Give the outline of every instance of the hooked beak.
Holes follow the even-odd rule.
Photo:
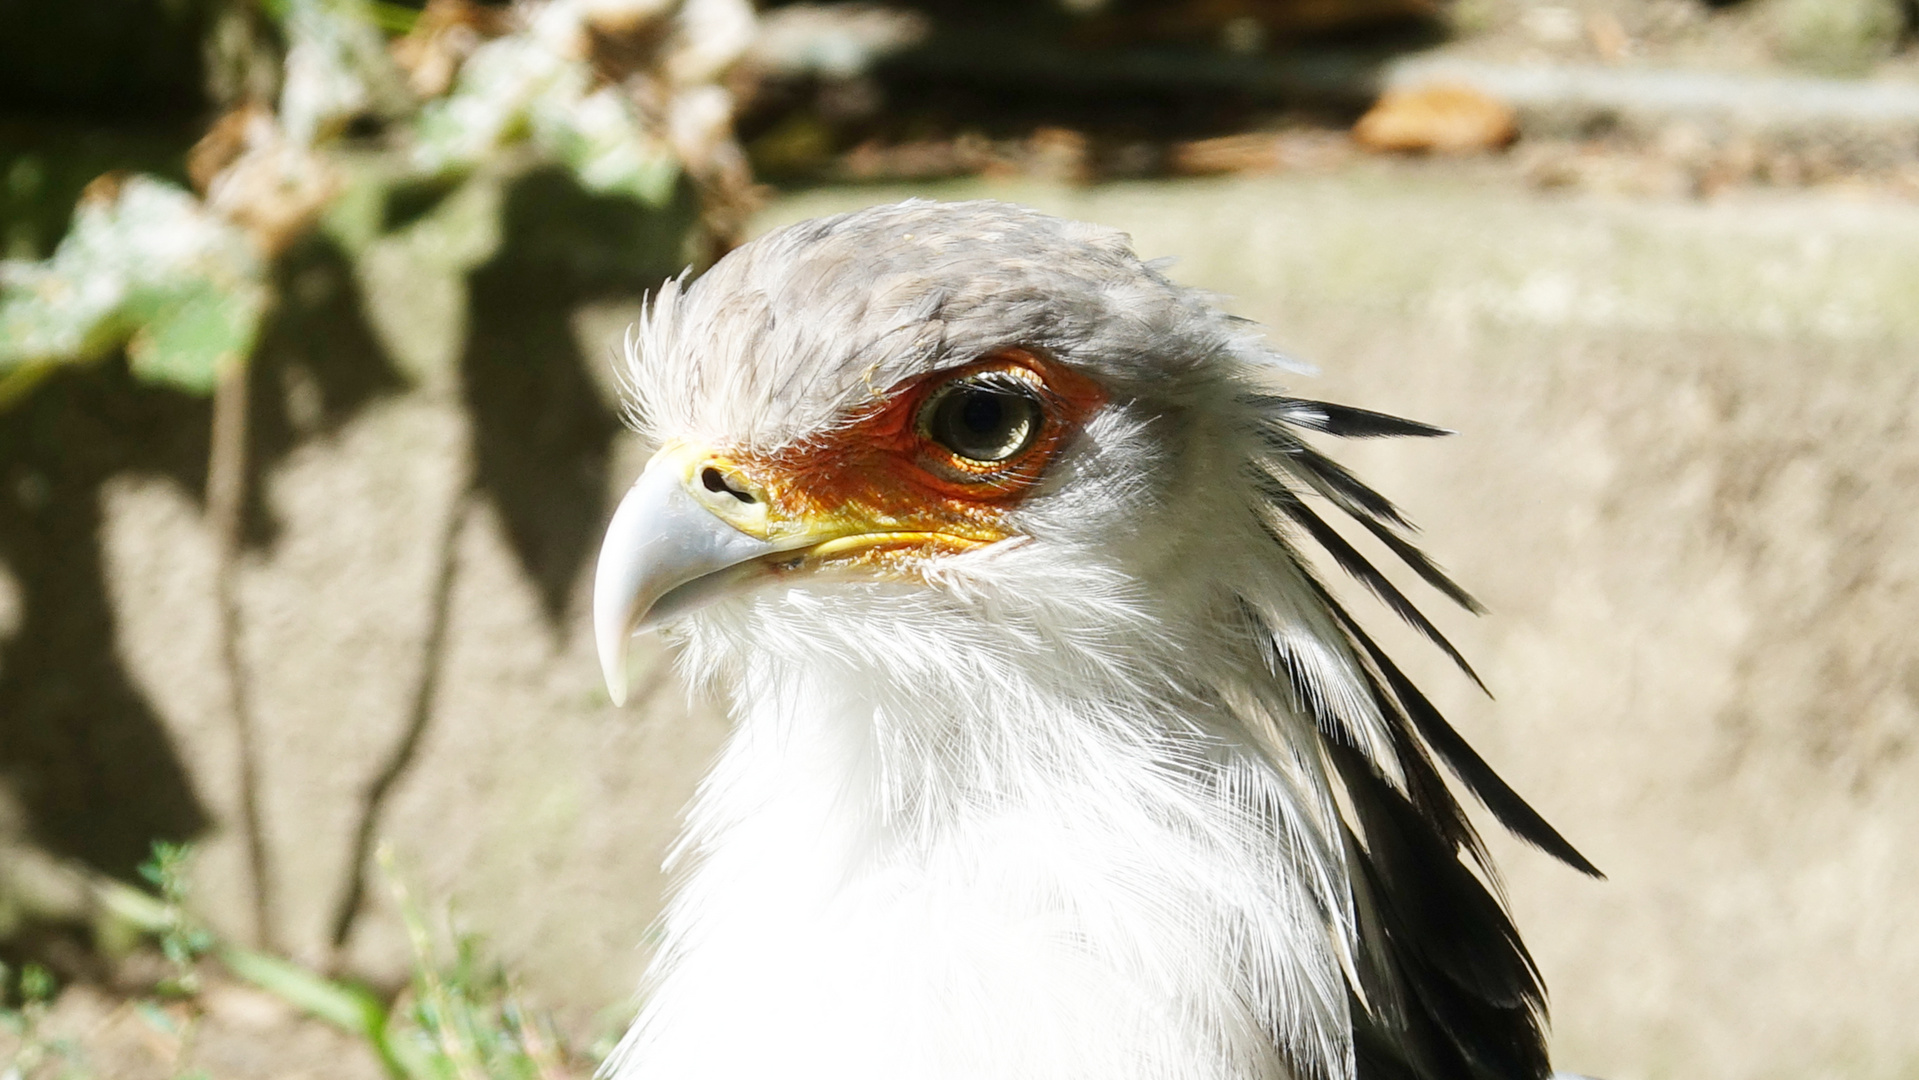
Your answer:
[[[609,695],[617,706],[626,700],[626,643],[632,635],[714,602],[757,578],[858,561],[882,551],[963,552],[1006,538],[1004,532],[982,523],[904,516],[879,508],[869,499],[840,497],[830,506],[797,490],[773,491],[726,455],[688,444],[670,444],[657,452],[615,511],[602,544],[594,584],[594,627],[597,649]]]
[[[616,509],[602,544],[594,585],[594,630],[599,657],[609,693],[616,706],[626,701],[626,642],[632,634],[721,597],[727,584],[759,558],[804,545],[810,541],[779,543],[765,539],[765,494],[725,463],[684,447],[668,447],[657,453]]]

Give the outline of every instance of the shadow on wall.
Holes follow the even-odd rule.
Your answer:
[[[155,839],[190,840],[215,824],[195,773],[206,765],[185,760],[152,703],[123,667],[116,648],[116,619],[99,543],[102,486],[120,475],[163,476],[199,497],[205,485],[210,410],[207,401],[135,381],[121,356],[55,374],[0,419],[0,560],[19,584],[18,619],[11,637],[0,641],[0,780],[11,788],[34,844],[117,877],[130,878]],[[571,324],[576,307],[594,300],[634,299],[678,269],[695,208],[686,196],[664,211],[586,193],[561,174],[539,172],[517,179],[506,196],[499,249],[469,276],[471,316],[457,377],[472,439],[472,494],[497,506],[522,569],[537,586],[549,621],[557,628],[607,512],[608,468],[620,419],[588,365],[608,362],[597,350],[583,356]],[[297,246],[278,267],[279,305],[254,360],[247,546],[270,551],[281,529],[262,499],[263,481],[294,449],[338,430],[373,400],[409,389],[367,322],[349,251],[318,235]],[[422,693],[411,723],[366,787],[363,836],[372,837],[383,802],[421,744],[430,694]],[[445,620],[445,589],[436,591],[427,644],[435,647]]]
[[[29,837],[47,850],[128,879],[156,840],[187,840],[212,824],[190,773],[146,696],[123,671],[116,649],[115,619],[98,542],[102,485],[121,475],[159,475],[199,495],[205,486],[210,408],[205,400],[136,381],[118,356],[100,364],[63,369],[0,422],[0,473],[15,511],[0,516],[0,556],[21,584],[21,616],[14,636],[0,645],[0,769],[25,815]],[[278,529],[260,499],[262,477],[303,440],[336,429],[369,400],[402,386],[362,319],[350,267],[339,248],[318,239],[291,251],[277,270],[282,299],[254,361],[246,541],[254,550],[272,546]]]
[[[692,198],[682,197],[665,211],[637,212],[631,200],[586,194],[562,172],[538,172],[519,181],[506,199],[502,248],[471,275],[468,342],[461,368],[463,397],[473,428],[476,488],[497,506],[522,569],[538,587],[548,619],[556,624],[605,524],[609,461],[621,419],[587,365],[606,365],[609,356],[589,346],[584,356],[570,319],[580,305],[598,300],[635,299],[681,269],[684,241],[696,223]]]
[[[0,423],[0,473],[6,510],[0,513],[0,555],[20,585],[17,632],[0,646],[0,770],[26,818],[30,838],[49,850],[124,877],[144,858],[152,840],[191,837],[210,823],[183,764],[152,706],[123,671],[116,651],[115,628],[98,543],[101,485],[120,474],[159,474],[197,491],[204,485],[209,410],[205,401],[140,385],[119,360],[88,369],[70,369],[51,378]]]
[[[572,318],[581,305],[602,300],[633,300],[681,270],[685,241],[697,223],[696,204],[686,190],[665,210],[646,210],[627,199],[587,194],[564,171],[536,171],[515,182],[502,208],[502,246],[469,275],[467,344],[459,364],[460,392],[472,439],[470,486],[459,502],[487,499],[497,510],[521,570],[535,586],[550,632],[560,634],[574,584],[585,570],[607,516],[610,459],[621,424],[617,410],[587,365],[604,365],[609,357],[576,340]],[[328,933],[334,948],[346,946],[365,907],[369,871],[385,806],[422,745],[433,704],[452,591],[453,552],[466,506],[460,505],[442,533],[424,638],[425,667],[416,683],[403,728],[362,790],[343,887]]]

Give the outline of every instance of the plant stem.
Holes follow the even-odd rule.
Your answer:
[[[240,822],[246,850],[253,918],[252,940],[260,949],[276,949],[275,902],[270,856],[262,820],[256,724],[250,706],[239,634],[238,559],[241,545],[247,491],[250,364],[242,359],[229,362],[221,373],[214,395],[206,497],[207,517],[215,542],[215,622],[237,747],[237,776]]]
[[[336,909],[331,929],[331,943],[336,953],[336,968],[365,904],[368,865],[373,855],[378,826],[388,798],[415,758],[431,718],[443,664],[452,593],[457,567],[456,547],[473,501],[472,469],[467,464],[437,544],[438,560],[430,593],[428,622],[421,650],[419,673],[410,702],[406,724],[384,763],[364,789],[347,868],[348,880]]]

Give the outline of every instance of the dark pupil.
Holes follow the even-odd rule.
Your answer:
[[[1029,397],[1015,390],[974,385],[951,388],[938,402],[928,432],[934,439],[959,456],[977,461],[994,462],[1008,460],[1026,448],[1037,431],[1039,406]]]
[[[1005,410],[999,396],[991,392],[966,392],[960,412],[960,420],[969,433],[978,436],[989,436],[999,430]]]

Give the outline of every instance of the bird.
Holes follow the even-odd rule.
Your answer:
[[[1444,599],[1477,613],[1481,606],[1415,545],[1406,515],[1322,449],[1332,440],[1447,435],[1433,424],[1288,394],[1284,380],[1301,370],[1254,324],[1136,255],[1124,233],[996,201],[906,201],[787,225],[660,286],[629,333],[620,366],[628,420],[655,451],[610,518],[593,580],[593,631],[611,698],[624,702],[629,639],[658,631],[687,689],[725,703],[729,735],[686,808],[636,1019],[602,1069],[613,1080],[788,1076],[904,1080],[1538,1080],[1549,1075],[1543,979],[1507,911],[1487,849],[1444,774],[1516,836],[1587,875],[1599,872],[1479,756],[1336,594],[1332,575],[1351,577],[1479,683],[1467,660],[1380,567],[1380,551]]]

